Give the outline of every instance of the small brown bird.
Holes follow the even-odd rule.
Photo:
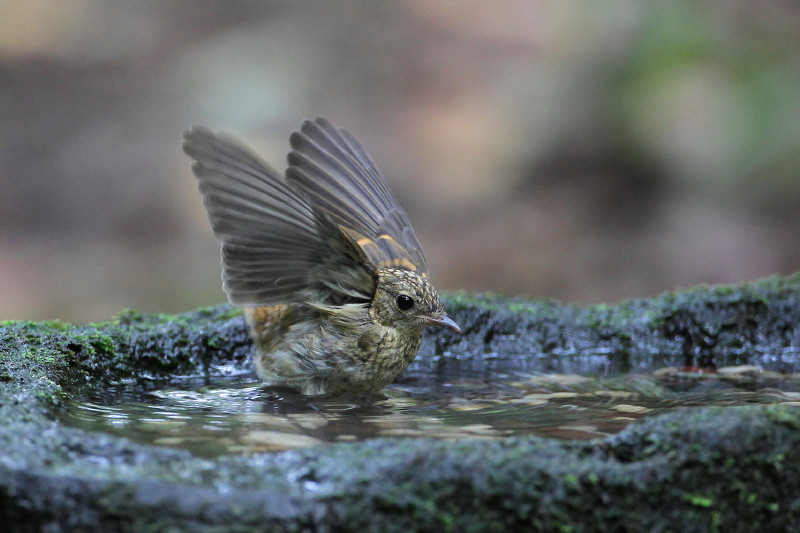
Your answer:
[[[294,387],[307,395],[350,392],[367,393],[379,391],[407,367],[417,354],[423,328],[433,325],[461,333],[459,326],[446,315],[435,287],[428,281],[425,258],[405,211],[400,207],[368,154],[352,134],[321,118],[304,122],[300,132],[293,133],[285,178],[236,141],[197,126],[186,132],[183,150],[196,161],[192,164],[214,233],[222,244],[223,287],[231,302],[245,307],[245,315],[255,342],[254,361],[259,376],[269,384]]]

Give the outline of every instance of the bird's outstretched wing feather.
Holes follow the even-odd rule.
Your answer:
[[[299,132],[293,133],[290,139],[293,150],[288,157],[289,167],[286,173],[287,182],[298,187],[310,197],[312,203],[326,214],[356,240],[372,264],[378,267],[395,266],[413,270],[422,275],[427,275],[427,267],[423,252],[406,213],[399,205],[371,159],[355,137],[345,130],[337,128],[325,119],[318,118],[314,121],[305,121]]]
[[[327,216],[316,208],[304,192],[286,182],[280,174],[234,140],[201,127],[196,126],[185,134],[183,149],[193,159],[192,170],[199,180],[199,186],[214,233],[222,243],[223,285],[231,303],[246,305],[269,305],[307,300],[310,292],[321,300],[350,298],[357,294],[369,300],[374,290],[374,280],[361,248]]]

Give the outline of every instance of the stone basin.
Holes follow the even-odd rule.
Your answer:
[[[0,324],[0,505],[8,531],[374,531],[583,531],[608,530],[677,531],[740,530],[791,531],[800,527],[800,407],[789,402],[774,405],[685,409],[641,420],[614,436],[590,441],[569,441],[537,437],[517,437],[495,440],[372,439],[360,442],[323,445],[284,452],[202,458],[180,449],[138,444],[124,438],[67,427],[59,421],[67,403],[90,388],[200,375],[214,377],[248,365],[249,341],[237,309],[224,305],[172,316],[126,312],[107,322],[95,324],[8,322]],[[444,297],[449,314],[465,329],[462,337],[446,332],[427,333],[413,370],[451,365],[474,370],[501,362],[543,372],[585,374],[643,372],[661,368],[738,368],[743,375],[756,369],[778,376],[800,374],[800,274],[730,287],[701,287],[619,304],[579,308],[551,302],[487,295],[454,294]]]

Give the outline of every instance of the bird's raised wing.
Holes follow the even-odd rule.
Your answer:
[[[310,298],[335,302],[354,297],[368,300],[374,292],[374,280],[366,258],[351,236],[346,234],[326,215],[314,207],[304,192],[288,184],[280,174],[234,140],[201,127],[196,126],[184,134],[183,150],[194,159],[192,170],[197,177],[212,229],[222,244],[223,287],[232,304],[267,305],[304,301]]]
[[[293,133],[290,139],[293,150],[288,157],[287,181],[307,194],[315,206],[327,215],[356,241],[375,267],[392,266],[415,271],[424,276],[428,274],[425,257],[406,213],[399,205],[371,159],[355,137],[344,129],[338,129],[322,117],[313,121],[305,121],[299,132]]]

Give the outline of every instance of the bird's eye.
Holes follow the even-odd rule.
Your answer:
[[[403,311],[407,311],[414,307],[415,302],[409,295],[402,294],[396,297],[396,304],[399,309]]]

